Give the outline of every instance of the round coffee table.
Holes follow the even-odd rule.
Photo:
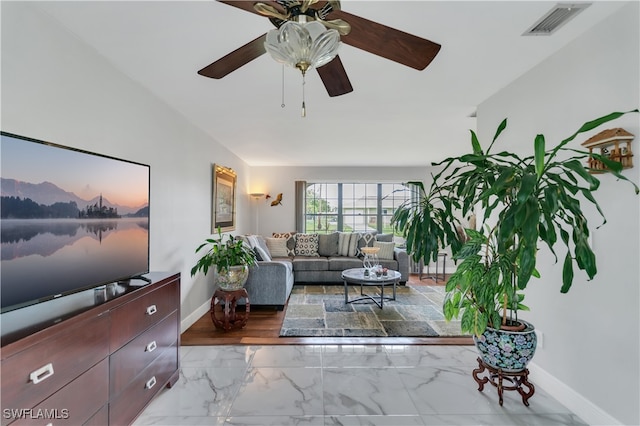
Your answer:
[[[364,300],[372,300],[382,310],[385,300],[396,300],[396,286],[402,276],[398,271],[388,270],[387,275],[383,275],[379,277],[374,274],[373,276],[364,276],[365,268],[353,268],[342,271],[342,278],[344,282],[344,286],[345,304],[352,303]],[[360,297],[349,300],[348,293],[348,284],[360,285]],[[373,286],[380,287],[380,296],[376,296],[365,294],[363,288],[366,286]],[[384,290],[385,286],[390,284],[393,286],[393,297],[384,296]]]

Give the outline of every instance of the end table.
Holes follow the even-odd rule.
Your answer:
[[[228,331],[233,328],[242,328],[247,324],[250,310],[250,305],[247,291],[243,288],[241,289],[228,291],[217,288],[211,300],[211,316],[213,324],[218,328]],[[236,308],[237,302],[244,297],[246,304],[244,313],[237,313]],[[215,307],[220,304],[222,311],[222,317],[218,318]]]

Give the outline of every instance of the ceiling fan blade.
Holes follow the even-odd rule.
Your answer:
[[[332,19],[341,19],[349,23],[352,31],[347,35],[341,37],[341,41],[352,46],[418,70],[423,70],[428,66],[438,53],[441,47],[439,44],[416,36],[340,10],[335,10],[329,14]]]
[[[318,73],[320,76],[330,97],[340,96],[349,93],[353,91],[353,88],[347,75],[339,56],[337,56],[332,60],[321,67],[317,68]]]
[[[266,38],[266,33],[257,38],[241,47],[228,54],[209,65],[198,71],[198,74],[207,77],[218,79],[222,78],[232,72],[267,52],[264,46]]]

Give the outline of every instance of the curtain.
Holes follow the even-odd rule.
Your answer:
[[[306,195],[307,181],[295,181],[295,228],[298,233],[305,233],[305,215]]]

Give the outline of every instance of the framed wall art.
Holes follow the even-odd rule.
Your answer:
[[[212,233],[216,233],[219,226],[223,232],[235,230],[236,218],[236,186],[237,176],[235,172],[230,168],[214,164],[213,169],[212,226]]]

